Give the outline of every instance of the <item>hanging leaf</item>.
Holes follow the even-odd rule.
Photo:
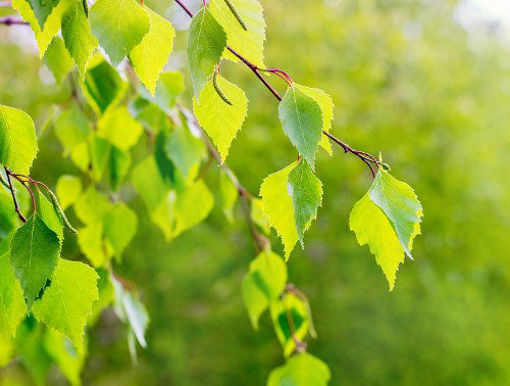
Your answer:
[[[226,46],[226,35],[223,29],[207,8],[203,8],[194,16],[189,29],[188,44],[187,53],[195,97],[200,103],[200,95],[204,87],[211,77],[215,67],[219,61]]]
[[[107,239],[113,247],[113,251],[119,260],[123,252],[131,240],[134,236],[136,232],[138,220],[135,212],[125,205],[123,204],[118,204],[111,211],[107,213],[104,219],[104,232]]]
[[[59,259],[59,261],[52,278],[51,286],[48,287],[40,300],[36,301],[33,307],[34,316],[45,324],[68,337],[73,343],[78,351],[82,353],[83,347],[83,338],[86,321],[92,309],[92,305],[98,298],[97,280],[98,276],[92,268],[80,262]]]
[[[287,271],[286,266],[282,258],[270,251],[262,251],[250,264],[250,269],[243,281],[242,290],[244,302],[249,314],[252,325],[254,329],[258,329],[258,320],[260,316],[269,306],[274,301],[278,298],[284,289],[287,278]]]
[[[126,55],[135,47],[140,44],[143,38],[150,30],[150,20],[145,9],[140,6],[135,0],[98,0],[92,6],[89,13],[89,19],[92,32],[97,38],[101,46],[108,55],[113,65],[117,66]]]
[[[125,106],[121,106],[104,114],[98,122],[98,128],[97,133],[99,137],[107,140],[121,150],[126,151],[136,144],[140,136],[143,132],[143,128],[137,121],[133,119],[131,115]]]
[[[241,128],[246,117],[248,101],[243,90],[218,75],[217,78],[217,84],[231,103],[227,104],[214,88],[212,81],[206,84],[200,95],[200,101],[194,99],[194,112],[200,124],[210,137],[218,149],[223,163],[226,159],[231,143]]]
[[[286,364],[275,369],[271,372],[268,379],[267,386],[283,386],[287,385],[298,386],[326,386],[329,382],[331,377],[330,370],[324,362],[305,352],[294,355],[286,362]]]
[[[288,88],[279,106],[279,116],[283,126],[284,131],[298,151],[307,161],[312,168],[314,168],[315,155],[322,133],[323,121],[321,107],[312,97],[307,95],[299,88],[294,85]]]
[[[33,11],[38,21],[40,27],[43,28],[44,25],[49,16],[53,11],[56,6],[58,5],[61,0],[28,0]]]
[[[2,105],[0,105],[0,163],[15,172],[23,174],[29,174],[30,168],[36,155],[38,150],[36,134],[34,124],[30,116],[22,110]]]
[[[62,21],[61,32],[66,48],[76,64],[82,77],[84,78],[86,66],[98,44],[97,40],[92,34],[86,11],[84,7],[84,0],[74,0],[62,17]]]
[[[265,38],[265,23],[261,4],[256,0],[229,0],[235,9],[238,17],[230,10],[228,3],[224,0],[211,0],[209,4],[210,12],[223,28],[227,36],[227,44],[235,49],[241,55],[254,64],[261,68],[265,67],[263,59],[263,49]],[[224,57],[235,62],[240,60],[229,51],[225,51]],[[246,28],[239,22],[238,18],[243,22]]]
[[[283,242],[285,249],[285,258],[287,261],[298,239],[298,235],[294,217],[294,211],[292,199],[288,191],[288,180],[289,174],[295,166],[295,162],[285,168],[266,177],[263,182],[260,189],[260,195],[262,199],[262,209],[270,224],[277,232]]]
[[[9,260],[9,254],[5,253],[0,258],[0,331],[4,325],[6,326],[12,336],[15,337],[17,328],[24,318],[27,310],[23,297],[23,292],[19,283],[15,276]]]
[[[72,69],[74,65],[73,60],[66,49],[63,40],[57,36],[53,38],[51,43],[46,51],[44,59],[53,76],[58,84],[60,84],[64,78]]]
[[[25,296],[28,306],[31,307],[34,301],[52,278],[60,252],[60,241],[56,233],[49,228],[37,214],[33,214],[15,233],[12,238],[10,246],[10,259],[15,275],[19,280]]]
[[[305,231],[309,226],[312,220],[316,219],[318,207],[322,204],[322,183],[314,174],[307,162],[302,159],[289,173],[288,182],[288,187],[289,193],[292,197],[295,222],[300,243],[304,248],[303,237]]]
[[[154,12],[147,7],[144,7],[150,20],[150,30],[143,38],[141,42],[129,53],[129,57],[133,65],[134,70],[142,82],[147,88],[153,96],[155,95],[156,85],[159,75],[167,61],[172,50],[173,42],[175,31],[171,24],[165,19]]]
[[[70,206],[74,204],[79,197],[82,191],[82,184],[80,178],[76,176],[70,175],[63,175],[58,178],[56,189],[56,193],[61,205],[62,209],[66,209]]]
[[[208,216],[214,205],[214,197],[202,180],[198,180],[187,187],[182,191],[178,193],[175,203],[175,213],[176,223],[174,233],[175,237],[184,231],[200,223]]]
[[[77,103],[72,103],[67,109],[60,113],[54,124],[55,133],[61,144],[64,149],[64,155],[66,156],[71,153],[74,148],[86,142],[92,130],[89,122],[87,118],[76,104]]]
[[[140,91],[142,96],[155,104],[162,110],[168,114],[170,114],[179,95],[181,95],[185,87],[183,78],[181,72],[177,71],[170,71],[161,73],[157,82],[154,96],[142,87]]]

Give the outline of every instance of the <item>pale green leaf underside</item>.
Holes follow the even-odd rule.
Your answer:
[[[414,237],[420,233],[420,223],[422,215],[422,207],[413,190],[409,185],[397,180],[384,170],[380,168],[369,191],[370,198],[386,215],[390,220],[398,236],[398,238],[406,254],[411,257],[412,246]]]
[[[42,298],[35,302],[33,309],[34,314],[37,319],[43,322],[49,327],[67,336],[74,344],[78,351],[82,351],[84,330],[87,318],[91,312],[94,301],[98,299],[97,281],[98,277],[97,273],[89,266],[80,262],[59,259],[59,263],[53,275],[51,284],[46,290]]]
[[[314,99],[306,94],[295,86],[290,86],[279,105],[279,116],[283,126],[284,131],[298,151],[308,162],[312,169],[314,168],[315,155],[322,133],[323,121],[321,107]]]
[[[18,229],[11,240],[10,249],[10,259],[15,275],[19,280],[29,307],[39,295],[40,291],[46,286],[47,280],[51,279],[53,272],[55,269],[60,252],[60,241],[56,233],[51,230],[41,219],[38,214],[34,214]]]
[[[189,28],[188,43],[187,54],[193,86],[195,98],[200,99],[200,93],[213,74],[214,68],[219,61],[226,46],[226,34],[221,26],[212,15],[208,9],[202,8],[199,12],[195,14]]]
[[[380,208],[370,200],[368,192],[354,206],[350,215],[349,224],[350,228],[356,235],[357,240],[360,245],[368,244],[370,250],[375,256],[377,264],[380,266],[388,281],[390,292],[394,287],[395,279],[399,264],[404,261],[404,251],[388,218]]]
[[[134,0],[97,0],[91,8],[89,14],[89,19],[92,31],[98,40],[100,45],[108,55],[111,61],[116,66],[136,46],[141,42],[143,38],[150,30],[150,21],[146,11]]]
[[[283,242],[285,249],[285,258],[288,259],[298,239],[297,229],[295,223],[292,199],[288,191],[288,177],[290,172],[296,165],[293,163],[285,168],[266,177],[263,182],[260,189],[260,195],[262,199],[262,209],[270,224],[277,232]]]
[[[248,101],[243,90],[218,75],[217,78],[217,85],[233,105],[228,105],[218,94],[214,88],[212,80],[206,84],[200,96],[200,101],[194,100],[194,112],[200,124],[210,137],[220,153],[223,163],[228,154],[232,142],[241,128],[246,117]]]
[[[242,27],[230,10],[225,0],[211,0],[209,5],[211,13],[223,28],[227,36],[227,44],[252,63],[264,69],[263,51],[264,47],[266,25],[264,20],[263,9],[258,0],[231,0],[239,15],[247,27],[247,31]],[[224,57],[235,62],[240,60],[230,52],[225,50]]]
[[[21,110],[11,107],[0,105],[0,163],[15,172],[23,174],[29,174],[30,168],[38,150],[35,127],[33,121],[29,115]]]
[[[321,109],[322,113],[323,124],[322,131],[329,132],[331,128],[331,125],[334,113],[334,106],[332,98],[326,93],[322,90],[315,88],[311,88],[297,84],[293,85],[298,88],[303,92],[313,99],[318,103]],[[327,136],[322,135],[319,145],[327,151],[331,156],[332,152],[331,145]]]
[[[98,44],[97,40],[92,34],[89,22],[83,5],[83,1],[79,0],[75,0],[69,8],[64,14],[62,18],[62,24],[61,31],[65,46],[76,64],[77,65],[81,75],[84,76],[87,63],[91,57]]]
[[[147,7],[144,7],[150,20],[150,30],[143,38],[141,42],[129,53],[129,57],[133,65],[134,70],[142,82],[154,97],[157,81],[160,73],[167,62],[172,49],[175,31],[170,22],[165,19],[154,12]]]
[[[312,220],[316,219],[318,207],[322,204],[322,183],[314,174],[307,162],[302,159],[298,164],[289,174],[288,181],[288,187],[289,193],[292,197],[295,221],[299,239],[303,248],[303,236],[305,231],[309,226]]]

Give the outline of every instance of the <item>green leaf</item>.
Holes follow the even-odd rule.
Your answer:
[[[279,106],[279,116],[283,126],[284,131],[298,151],[308,162],[312,169],[314,168],[315,155],[322,133],[323,121],[321,107],[314,99],[306,94],[299,88],[294,85],[289,87]]]
[[[219,151],[223,162],[224,162],[228,154],[229,149],[232,142],[241,128],[246,117],[248,101],[243,90],[218,75],[217,78],[217,85],[222,91],[232,104],[228,104],[220,97],[215,89],[212,81],[206,84],[200,95],[200,102],[194,99],[194,112],[199,123],[211,138]]]
[[[59,212],[57,207],[52,204],[41,191],[37,190],[34,194],[35,195],[36,203],[40,217],[49,229],[56,233],[58,236],[61,243],[63,239],[63,231],[64,223],[62,218]]]
[[[154,12],[147,7],[144,7],[150,20],[150,30],[143,38],[141,42],[129,53],[129,57],[133,65],[134,70],[142,82],[154,97],[155,94],[156,84],[160,73],[167,62],[172,49],[175,31],[170,22],[165,19]]]
[[[131,177],[135,189],[146,206],[151,212],[155,209],[164,198],[169,190],[159,173],[154,157],[149,156],[142,161],[133,169]]]
[[[220,171],[219,178],[219,187],[222,206],[223,212],[226,217],[231,224],[234,220],[233,215],[233,208],[239,194],[237,189],[228,176],[224,173]]]
[[[101,46],[108,55],[113,65],[117,66],[126,55],[136,46],[141,42],[143,38],[150,30],[150,21],[146,11],[134,0],[97,0],[91,8],[89,14],[89,19],[92,31],[97,38]]]
[[[15,275],[19,280],[29,307],[40,294],[41,290],[45,288],[55,269],[60,252],[60,241],[56,233],[50,229],[38,215],[34,213],[15,233],[11,241],[10,252],[10,259]]]
[[[87,118],[76,104],[77,103],[73,103],[59,115],[54,124],[55,133],[64,149],[64,155],[66,156],[71,153],[74,148],[82,143],[86,142],[91,132],[91,128]]]
[[[6,253],[0,257],[0,326],[6,325],[12,336],[15,336],[17,328],[24,318],[27,310],[23,297],[23,292],[20,285],[15,276],[9,259],[9,254]]]
[[[77,240],[80,249],[94,267],[104,267],[112,255],[112,251],[110,246],[104,239],[104,228],[102,223],[92,223],[79,230]]]
[[[110,155],[112,147],[111,143],[104,139],[100,138],[94,134],[90,139],[90,153],[92,169],[92,175],[93,179],[97,182],[101,181],[104,173],[109,163]]]
[[[98,289],[98,299],[93,303],[91,316],[90,314],[87,325],[91,325],[96,323],[95,322],[103,310],[114,302],[114,287],[107,270],[103,268],[97,268],[96,272],[99,278],[97,283]]]
[[[134,333],[140,345],[145,348],[147,346],[145,338],[145,334],[149,321],[149,316],[145,307],[133,293],[125,290],[123,286],[118,280],[114,278],[113,282],[115,290],[115,296],[117,308],[117,312],[122,321],[128,322],[131,329]]]
[[[120,186],[127,174],[131,165],[132,160],[129,152],[125,152],[121,150],[114,146],[112,146],[109,155],[109,161],[110,181],[112,188],[114,191],[118,190]]]
[[[66,48],[77,65],[82,78],[85,74],[86,65],[98,44],[97,39],[92,35],[86,11],[82,0],[74,0],[67,11],[63,14],[61,30]]]
[[[250,264],[250,268],[249,273],[245,276],[242,287],[243,293],[243,299],[249,314],[253,327],[258,330],[258,320],[260,316],[271,303],[278,298],[284,289],[287,279],[287,271],[286,266],[282,258],[270,251],[262,251]]]
[[[81,180],[79,177],[71,175],[62,175],[57,182],[56,189],[56,193],[63,211],[75,203],[78,198],[79,198],[82,191],[82,185]]]
[[[202,180],[198,180],[181,191],[179,192],[175,203],[175,213],[176,223],[174,233],[175,236],[203,221],[208,215],[212,209],[214,204],[214,197]]]
[[[311,88],[303,86],[298,84],[294,84],[294,86],[301,90],[304,93],[315,100],[319,105],[321,109],[322,113],[323,124],[322,131],[329,132],[331,128],[331,123],[333,118],[334,112],[334,106],[333,102],[331,98],[328,94],[321,90],[316,88]],[[331,145],[327,136],[322,135],[319,145],[322,147],[331,155],[332,153]]]
[[[396,272],[400,263],[404,262],[404,251],[400,243],[389,219],[379,207],[371,201],[368,192],[362,199],[355,204],[350,215],[349,224],[351,230],[355,232],[357,240],[360,245],[368,244],[371,252],[375,255],[376,261],[383,271],[388,281],[390,291],[393,290],[396,276]]]
[[[44,25],[49,16],[53,11],[55,7],[59,4],[60,0],[28,0],[33,11],[38,21],[41,28],[43,28]]]
[[[246,31],[231,12],[225,0],[211,0],[209,5],[211,13],[223,28],[227,36],[227,44],[235,49],[241,55],[251,62],[259,67],[264,68],[263,57],[263,49],[265,38],[265,29],[266,27],[263,14],[263,9],[258,0],[230,0],[236,9],[239,16],[246,26]],[[231,61],[238,62],[238,58],[227,50],[223,55]]]
[[[302,159],[297,166],[290,171],[288,179],[288,187],[289,193],[292,197],[294,212],[294,216],[297,230],[300,243],[303,248],[303,236],[305,231],[316,217],[318,208],[322,202],[322,183],[314,174],[307,162]]]
[[[270,234],[270,224],[268,220],[263,211],[263,203],[261,199],[255,198],[251,200],[251,205],[250,214],[255,224],[266,234]]]
[[[61,84],[62,80],[72,69],[74,65],[73,59],[71,57],[65,47],[64,42],[61,37],[55,36],[46,51],[44,59],[45,59],[46,63],[57,83],[57,84]]]
[[[169,72],[160,73],[159,79],[156,85],[155,94],[154,98],[146,89],[142,88],[141,93],[143,97],[153,102],[161,109],[168,114],[172,111],[172,107],[174,106],[178,96],[185,90],[184,81],[181,72],[177,71],[173,71]]]
[[[17,226],[17,217],[15,212],[13,209],[13,205],[12,196],[8,193],[6,189],[0,188],[0,240],[7,237]],[[1,247],[0,249],[0,254],[2,254]]]
[[[309,329],[310,324],[307,305],[304,301],[292,293],[287,292],[280,298],[271,303],[270,309],[274,327],[278,338],[283,347],[285,356],[288,357],[296,348],[295,338],[301,341],[304,339]],[[288,322],[292,319],[292,323]]]
[[[30,168],[37,153],[38,149],[35,127],[33,121],[29,115],[23,111],[18,109],[2,105],[0,105],[0,163],[9,168],[13,171],[22,174],[29,174]]]
[[[165,142],[165,152],[168,158],[173,162],[184,178],[187,178],[193,168],[200,164],[205,155],[205,147],[201,140],[193,136],[191,132],[185,127],[178,127],[169,133]]]
[[[12,0],[12,7],[17,10],[23,19],[28,22],[35,35],[39,50],[39,57],[42,58],[52,40],[57,34],[61,27],[61,19],[63,14],[67,9],[70,4],[66,1],[60,1],[58,4],[49,15],[46,20],[42,29],[36,16],[28,0]],[[53,0],[50,2],[54,3]]]
[[[115,69],[98,54],[90,59],[82,86],[83,92],[88,101],[96,113],[100,115],[106,112],[108,108],[113,108],[121,101],[129,87],[129,84],[123,80]]]
[[[74,210],[78,218],[85,224],[93,224],[102,222],[104,216],[112,209],[112,205],[104,194],[99,193],[92,185],[85,192],[76,202],[74,205]]]
[[[126,151],[135,145],[143,131],[143,127],[135,120],[131,116],[128,110],[125,106],[121,106],[113,110],[110,110],[104,114],[98,122],[98,128],[97,135],[101,138],[107,140],[121,150]]]
[[[331,377],[330,370],[324,362],[305,352],[292,356],[286,363],[286,364],[275,369],[271,372],[268,379],[267,386],[326,386],[329,382]]]
[[[288,191],[288,180],[289,174],[296,164],[292,164],[281,170],[270,175],[264,179],[260,189],[260,195],[262,199],[262,209],[271,226],[276,230],[284,245],[285,249],[285,258],[287,261],[298,239],[298,235],[294,217],[294,211],[292,199]]]
[[[212,15],[208,9],[202,8],[193,18],[189,28],[188,43],[187,54],[193,86],[195,98],[199,100],[201,92],[213,73],[215,67],[218,63],[226,46],[226,34],[221,26]]]
[[[84,330],[88,316],[90,315],[94,301],[98,299],[98,295],[97,282],[98,276],[92,268],[80,262],[60,259],[53,275],[51,284],[46,290],[42,298],[35,303],[33,308],[34,316],[39,320],[45,323],[48,327],[52,328],[68,337],[73,343],[80,353],[83,349],[83,340]]]
[[[107,239],[110,243],[116,256],[120,259],[123,252],[135,234],[136,232],[138,220],[135,212],[125,205],[123,204],[117,204],[111,211],[107,213],[104,219],[104,232]]]
[[[399,241],[407,255],[412,258],[411,253],[414,237],[420,233],[420,224],[423,213],[421,204],[413,190],[409,185],[397,180],[381,167],[378,172],[369,191],[370,198],[386,215],[390,220],[398,236]]]
[[[80,374],[85,362],[86,354],[86,349],[84,349],[82,353],[77,351],[69,339],[53,330],[47,329],[44,341],[44,345],[48,353],[57,364],[62,373],[72,385],[80,385],[81,383]]]

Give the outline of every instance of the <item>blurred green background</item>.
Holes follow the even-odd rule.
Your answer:
[[[507,167],[510,163],[510,55],[504,20],[487,18],[463,3],[443,0],[263,0],[267,26],[266,64],[288,70],[296,82],[328,91],[336,105],[333,133],[353,146],[377,154],[380,150],[392,167],[394,176],[413,185],[424,207],[423,235],[416,238],[414,262],[407,260],[398,273],[395,291],[389,294],[385,278],[366,247],[359,247],[347,224],[350,210],[371,184],[370,172],[359,160],[336,149],[332,158],[321,152],[316,169],[324,184],[324,201],[317,220],[308,233],[304,252],[296,248],[289,263],[289,279],[309,295],[319,338],[309,341],[309,351],[330,365],[333,385],[510,385],[510,287],[509,262],[510,238],[510,180]],[[269,316],[265,314],[259,331],[253,331],[241,299],[241,282],[255,251],[238,207],[234,226],[226,221],[218,204],[207,221],[167,245],[159,229],[151,223],[139,199],[129,204],[139,210],[139,232],[117,269],[121,275],[137,284],[151,316],[147,350],[139,352],[139,364],[132,365],[123,328],[112,312],[106,312],[90,333],[89,357],[82,375],[86,385],[263,385],[271,369],[284,362]],[[250,99],[249,116],[229,155],[228,163],[249,191],[256,193],[264,177],[290,163],[296,154],[280,127],[275,100],[242,65],[226,65],[222,72],[244,87]],[[0,103],[25,109],[41,128],[54,103],[67,96],[66,86],[59,90],[33,51],[30,32],[24,27],[0,27]],[[59,144],[51,130],[45,130],[40,137],[40,152],[31,175],[53,186],[61,173],[78,173],[69,162],[62,162]],[[148,1],[151,5],[181,28],[187,27],[184,15],[168,2]],[[179,32],[169,68],[185,68],[186,32]],[[32,381],[18,362],[0,372],[0,382],[12,379],[28,384]],[[75,257],[79,250],[72,239],[65,245],[64,256]],[[64,383],[55,370],[50,377],[50,384]],[[273,233],[273,248],[280,252],[281,245]],[[285,85],[276,77],[273,82],[281,91]],[[211,187],[216,175],[211,171]]]

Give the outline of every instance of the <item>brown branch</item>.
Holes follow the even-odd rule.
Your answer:
[[[15,188],[13,186],[10,173],[11,173],[9,169],[6,168],[8,167],[4,167],[4,168],[6,175],[7,180],[13,201],[14,205],[15,211],[18,215],[18,216],[23,223],[27,221],[25,216],[22,214],[17,200]]]
[[[22,20],[23,19],[16,18],[9,16],[5,17],[0,18],[0,25],[4,25],[8,26],[13,25],[29,25],[29,23]]]

